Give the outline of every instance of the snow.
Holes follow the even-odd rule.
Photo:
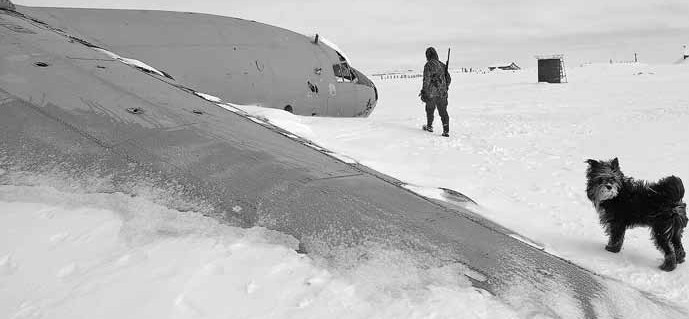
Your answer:
[[[506,67],[511,65],[516,62],[508,61],[499,61],[501,62],[496,62],[489,65],[489,67],[497,68],[502,67]]]
[[[122,57],[110,51],[100,48],[92,48],[95,50],[103,53],[114,59],[118,60],[126,64],[143,70],[152,73],[156,74],[163,77],[168,77],[164,73],[149,65],[141,61],[135,59]]]
[[[351,61],[344,51],[339,48],[335,43],[319,34],[318,36],[319,42],[320,42],[326,45],[332,49],[338,52],[345,60],[349,65],[352,65]],[[315,39],[316,34],[311,34],[306,36],[311,39]]]
[[[209,94],[198,92],[194,92],[194,94],[206,100],[211,102],[218,103],[222,102],[222,99],[218,97]]]
[[[468,208],[513,230],[511,237],[571,261],[611,279],[603,281],[612,295],[597,297],[625,304],[624,318],[649,317],[663,312],[654,305],[639,303],[639,289],[669,303],[689,308],[689,265],[683,264],[670,274],[657,269],[663,258],[651,243],[647,229],[629,230],[622,253],[612,254],[603,249],[606,240],[594,210],[585,195],[584,159],[619,157],[622,170],[630,176],[652,180],[672,174],[689,179],[689,97],[685,87],[689,79],[689,65],[602,64],[567,68],[568,84],[536,83],[536,71],[455,74],[450,94],[451,137],[420,131],[425,117],[418,95],[421,78],[376,80],[381,99],[369,118],[325,118],[296,116],[282,110],[232,104],[202,93],[196,94],[232,112],[248,116],[261,125],[275,125],[290,132],[284,134],[350,163],[360,163],[402,180],[408,189],[433,199],[452,200],[440,187],[460,191],[479,204],[463,203]],[[382,247],[353,247],[332,253],[344,257],[333,262],[297,253],[295,238],[263,228],[240,229],[222,225],[197,213],[170,210],[144,197],[97,193],[97,181],[60,188],[53,177],[6,177],[16,185],[0,185],[0,317],[5,318],[131,318],[221,318],[457,318],[523,318],[485,291],[471,287],[469,279],[484,281],[486,276],[460,264],[430,267],[422,257]],[[565,294],[550,296],[548,303],[573,319],[581,316],[577,300]],[[504,298],[517,300],[530,293],[516,284]],[[363,250],[373,259],[352,261],[346,258]],[[0,168],[0,177],[11,173]]]
[[[474,289],[462,275],[462,266],[427,267],[405,252],[368,247],[373,258],[343,267],[333,267],[295,251],[298,242],[292,237],[262,228],[243,229],[222,225],[197,213],[171,210],[143,198],[119,193],[66,193],[47,186],[23,186],[1,185],[0,190],[0,279],[0,318],[357,318],[454,318],[459,312],[466,318],[516,318],[515,313],[485,292]]]

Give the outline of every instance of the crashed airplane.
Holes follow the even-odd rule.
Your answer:
[[[269,55],[267,46],[261,58],[236,69],[228,61],[236,51],[216,57],[217,46],[233,47],[219,37],[199,39],[208,29],[248,40],[261,37],[241,32],[279,32],[269,27],[233,19],[198,14],[140,11],[14,7],[5,0],[0,13],[0,169],[0,184],[11,184],[15,174],[52,174],[76,181],[98,178],[110,181],[93,186],[94,191],[138,194],[136,185],[145,184],[174,193],[176,201],[168,204],[176,209],[197,211],[229,224],[247,227],[258,225],[294,236],[300,243],[300,251],[332,259],[332,248],[373,243],[422,254],[435,263],[461,263],[475,288],[490,293],[529,317],[576,318],[617,318],[628,315],[628,304],[652,311],[659,318],[687,318],[683,310],[616,281],[591,272],[547,252],[517,234],[470,211],[462,204],[469,200],[450,190],[444,190],[444,200],[423,197],[407,189],[404,183],[357,163],[345,162],[326,149],[247,114],[226,101],[253,104],[260,95],[279,104],[289,104],[295,113],[341,116],[355,116],[375,104],[375,87],[356,71],[350,73],[350,82],[324,79],[337,76],[336,64],[347,70],[346,59],[320,42],[283,31],[290,39],[304,44],[276,45],[274,57]],[[297,66],[281,65],[293,57],[291,47],[308,57],[303,64],[305,81],[281,81],[275,75],[296,72]],[[179,28],[157,38],[161,26],[173,28],[170,20],[182,17]],[[360,109],[343,111],[349,101],[337,100],[342,96],[355,96]],[[233,100],[232,93],[254,89],[240,100]],[[238,56],[246,53],[248,46],[237,46]],[[105,25],[123,30],[120,34],[106,30]],[[197,90],[218,95],[219,99],[200,94]],[[197,55],[187,66],[183,59]],[[219,30],[207,21],[223,25]],[[563,301],[576,307],[561,307]],[[294,91],[293,101],[286,97]],[[353,85],[349,94],[345,85]]]
[[[21,12],[47,23],[87,42],[120,55],[148,62],[155,68],[163,71],[184,86],[199,89],[233,103],[283,109],[298,115],[342,117],[367,117],[376,105],[378,93],[374,83],[364,74],[351,66],[346,56],[338,47],[319,35],[310,37],[281,28],[243,19],[193,13],[133,10],[122,10],[22,7]]]

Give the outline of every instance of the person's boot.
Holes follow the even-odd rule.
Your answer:
[[[442,136],[447,137],[449,137],[449,124],[445,124],[444,126],[443,124],[443,131]]]
[[[433,132],[433,128],[432,125],[423,125],[422,128],[424,131]]]

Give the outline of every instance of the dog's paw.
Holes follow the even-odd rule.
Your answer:
[[[666,255],[663,263],[659,268],[664,271],[671,271],[675,269],[677,265],[677,261],[674,254],[670,254],[672,255]]]
[[[659,268],[664,271],[668,271],[667,272],[671,271],[675,269],[677,265],[676,263],[672,263],[664,262]]]
[[[606,244],[605,249],[610,252],[616,253],[620,252],[621,248],[621,246],[615,246],[607,245]]]

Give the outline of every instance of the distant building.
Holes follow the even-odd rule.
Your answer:
[[[564,66],[564,55],[560,54],[555,54],[557,55],[537,56],[538,64],[538,82],[559,83],[566,83],[567,81],[566,74]]]
[[[515,63],[513,62],[509,62],[511,63],[500,63],[489,66],[489,70],[492,71],[497,69],[504,70],[520,70],[521,68]]]

